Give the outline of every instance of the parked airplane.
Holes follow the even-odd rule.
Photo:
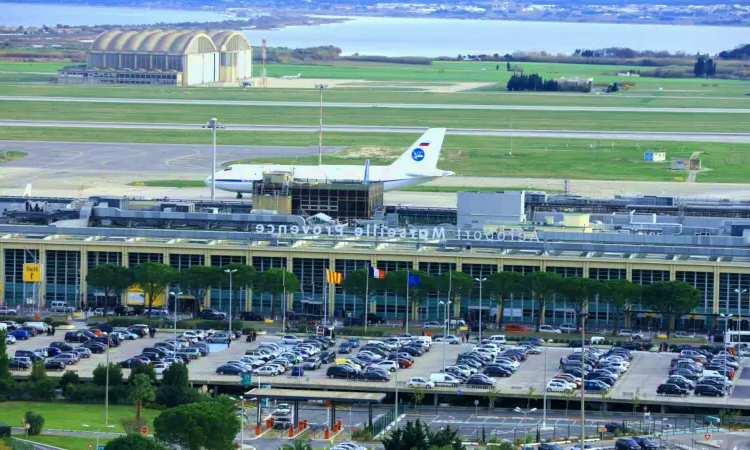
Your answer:
[[[301,78],[301,73],[298,73],[296,76],[292,75],[290,75],[282,76],[281,79],[284,80],[298,79]]]
[[[258,164],[237,164],[214,174],[216,189],[237,193],[237,198],[242,198],[242,194],[252,192],[253,183],[262,181],[264,173],[273,172],[290,172],[295,180],[311,180],[335,183],[359,183],[382,182],[384,191],[391,191],[428,182],[440,177],[451,176],[453,172],[436,169],[446,130],[445,128],[435,128],[429,130],[418,139],[394,162],[388,166],[370,166],[368,159],[364,167],[351,165],[327,165],[313,166]],[[212,183],[211,177],[207,177],[204,182],[210,187]]]

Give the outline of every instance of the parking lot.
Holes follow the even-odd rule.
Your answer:
[[[722,398],[697,397],[692,395],[686,398],[656,396],[656,389],[665,379],[674,353],[636,352],[628,372],[621,376],[609,394],[609,401],[630,401],[636,393],[641,400],[662,403],[688,403],[708,406],[722,402],[728,405],[750,407],[750,373],[741,366],[735,378],[735,386],[731,396]],[[325,373],[329,363],[314,371],[307,370],[303,377],[290,377],[288,372],[272,377],[253,376],[253,384],[271,384],[275,387],[316,386],[344,387],[351,388],[353,384],[364,389],[379,391],[393,391],[398,380],[400,389],[408,389],[403,385],[411,377],[418,376],[427,378],[442,369],[444,350],[446,365],[453,365],[459,353],[469,351],[473,344],[450,345],[434,343],[430,350],[420,357],[415,357],[415,364],[411,368],[400,370],[388,382],[336,379],[326,378]],[[557,347],[550,347],[540,355],[531,355],[521,365],[515,374],[507,378],[496,378],[496,390],[502,394],[525,396],[533,386],[535,395],[540,396],[544,393],[546,382],[557,373],[560,359],[570,354],[572,349]],[[236,360],[243,356],[246,350],[255,349],[262,342],[279,342],[280,338],[276,336],[258,336],[257,342],[247,343],[242,337],[229,347],[222,344],[210,344],[211,352],[208,356],[193,360],[189,363],[190,379],[196,384],[239,384],[239,376],[215,374],[216,368],[229,360]],[[119,362],[141,353],[142,348],[153,346],[155,342],[173,337],[172,333],[160,332],[153,339],[148,337],[132,341],[124,341],[121,346],[110,349],[109,354],[110,361]],[[12,356],[17,349],[30,350],[46,347],[53,341],[63,340],[64,333],[59,329],[56,336],[39,335],[26,341],[20,341],[8,346],[8,353]],[[94,354],[91,358],[82,360],[68,369],[77,371],[83,377],[89,376],[95,367],[105,361],[105,354]],[[564,398],[560,393],[547,393],[548,398]],[[454,388],[439,391],[449,394],[456,393]],[[599,395],[593,394],[590,400],[597,401]],[[124,369],[126,377],[130,370]]]

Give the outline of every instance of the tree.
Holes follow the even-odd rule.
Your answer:
[[[463,272],[454,271],[441,274],[435,281],[435,289],[439,292],[448,292],[449,300],[455,305],[460,304],[460,300],[471,296],[474,289],[474,281],[471,276]],[[448,315],[450,319],[453,315],[449,309]]]
[[[582,314],[587,308],[589,300],[598,293],[602,283],[595,279],[580,277],[567,277],[562,279],[558,291],[567,302],[571,304],[576,314],[576,325],[577,331],[580,331]]]
[[[58,384],[56,380],[50,379],[46,372],[44,361],[37,361],[32,364],[31,372],[28,379],[28,385],[31,396],[34,400],[49,401],[53,398],[55,394],[54,392]]]
[[[509,60],[506,64],[506,69],[509,73],[511,70],[511,66]]]
[[[27,431],[29,435],[34,436],[41,434],[45,421],[44,417],[39,414],[35,413],[31,411],[27,411],[24,416],[24,422],[30,426]]]
[[[199,401],[201,397],[200,393],[195,389],[190,386],[187,365],[180,363],[171,364],[163,373],[161,382],[157,390],[157,395],[156,399],[158,404],[168,407],[174,407],[178,405],[191,403]]]
[[[226,450],[232,448],[234,439],[240,430],[240,421],[235,411],[235,403],[221,395],[219,398],[175,407],[162,412],[154,421],[155,438],[171,447],[178,446],[187,450]]]
[[[285,444],[280,447],[279,450],[312,450],[310,442],[312,441],[305,441],[301,439],[293,439],[291,444]]]
[[[616,311],[613,334],[616,335],[619,330],[619,321],[621,315],[629,322],[629,316],[636,301],[640,298],[642,290],[642,286],[625,279],[614,279],[603,281],[601,289],[601,297],[608,301],[609,305]]]
[[[119,364],[110,362],[108,367],[101,363],[97,365],[93,372],[93,384],[103,387],[107,385],[107,373],[109,370],[109,386],[119,386],[123,384],[123,374],[122,369]]]
[[[362,314],[370,309],[368,307],[369,302],[368,300],[371,292],[377,292],[383,284],[383,280],[377,279],[366,279],[369,277],[367,269],[358,269],[347,274],[343,280],[341,286],[343,291],[356,297],[362,302],[361,306]]]
[[[498,329],[502,329],[504,317],[505,302],[511,296],[523,294],[527,286],[526,280],[523,274],[512,271],[502,271],[490,275],[485,283],[485,287],[490,297],[494,298],[498,308],[497,319]]]
[[[258,274],[255,268],[246,264],[236,263],[232,263],[220,268],[221,285],[228,289],[229,289],[230,279],[230,274],[226,271],[232,271],[231,276],[232,291],[231,296],[233,300],[239,300],[242,289],[249,290],[253,289],[258,278]],[[233,307],[232,302],[230,302],[230,308]]]
[[[425,395],[424,389],[418,386],[416,386],[413,391],[413,395],[416,409],[417,405],[421,405],[421,403],[424,399]]]
[[[577,396],[577,391],[573,390],[566,390],[562,393],[566,403],[566,407],[565,412],[566,418],[568,415],[569,405],[570,401],[576,398]]]
[[[142,436],[138,434],[126,434],[128,435],[121,436],[107,443],[104,450],[166,450],[168,449],[156,441]]]
[[[178,282],[181,288],[193,297],[192,313],[194,318],[197,318],[200,308],[204,301],[206,295],[212,287],[220,285],[221,277],[218,267],[211,266],[194,265],[181,272],[178,278]]]
[[[637,409],[640,405],[641,398],[640,393],[640,387],[639,387],[635,389],[637,390],[636,391],[631,399],[631,402],[633,406],[633,415],[635,415]]]
[[[149,378],[151,380],[152,384],[156,384],[157,379],[155,370],[152,364],[139,364],[130,368],[130,373],[128,379],[128,385],[133,386],[135,382],[135,377],[141,374],[146,374]]]
[[[694,65],[694,73],[695,77],[702,77],[706,74],[706,70],[704,61],[702,56],[698,54],[696,62]]]
[[[494,403],[497,399],[498,398],[500,393],[496,390],[494,386],[492,386],[486,393],[485,397],[488,399],[488,410],[490,410],[494,407]]]
[[[150,317],[151,312],[154,303],[159,296],[164,294],[165,290],[170,283],[176,280],[178,276],[178,272],[170,266],[159,262],[147,262],[136,266],[133,272],[133,277],[134,283],[142,289],[146,300],[148,304],[148,316]]]
[[[667,337],[673,330],[674,326],[673,322],[675,315],[681,316],[689,313],[695,309],[701,302],[700,295],[700,291],[689,284],[682,281],[659,281],[647,286],[643,289],[642,300],[642,305],[657,313],[668,316],[668,326]]]
[[[544,309],[547,304],[553,300],[555,293],[562,281],[562,277],[554,273],[538,271],[527,275],[527,288],[536,298],[537,304],[536,331],[538,332],[542,323],[544,313]]]
[[[259,291],[267,293],[271,295],[271,316],[275,318],[275,301],[276,297],[285,293],[291,293],[299,291],[300,285],[298,278],[295,274],[284,269],[276,268],[278,269],[270,269],[262,272],[258,275],[256,284]],[[286,303],[286,297],[282,300]]]
[[[716,62],[710,58],[705,62],[705,71],[707,76],[711,77],[715,75],[716,71]]]
[[[135,376],[133,386],[130,395],[130,399],[134,402],[135,410],[135,420],[137,424],[143,421],[142,414],[143,403],[146,401],[153,401],[156,397],[156,391],[148,375],[144,374],[139,374]]]
[[[532,386],[530,386],[526,393],[527,401],[527,409],[530,409],[530,405],[532,400],[534,400],[535,393],[535,388]]]
[[[430,292],[434,287],[434,280],[428,273],[417,270],[399,270],[388,272],[386,276],[385,283],[388,291],[392,292],[406,299],[406,314],[404,317],[404,324],[409,315],[413,313],[414,306],[419,304],[428,298]],[[419,277],[420,281],[419,286],[407,286],[408,274]]]
[[[86,278],[86,282],[92,286],[103,291],[105,302],[103,310],[106,316],[107,308],[116,306],[119,302],[123,291],[133,284],[133,271],[126,267],[114,264],[103,264],[90,269],[87,274]]]
[[[72,371],[68,369],[62,376],[59,383],[63,390],[63,394],[67,395],[70,390],[74,388],[80,384],[80,377],[77,372]]]
[[[7,342],[6,344],[7,332],[4,330],[0,330],[0,398],[4,397],[12,383],[15,383],[13,376],[10,371],[10,359],[7,352]]]

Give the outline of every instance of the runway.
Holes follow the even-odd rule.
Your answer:
[[[738,108],[694,108],[664,107],[610,107],[576,106],[524,105],[486,105],[464,104],[430,104],[384,103],[339,102],[326,102],[325,108],[374,108],[421,109],[489,110],[552,111],[626,112],[681,113],[711,113],[744,114],[750,113],[750,109]],[[319,108],[319,102],[263,101],[241,100],[203,100],[181,99],[150,99],[128,98],[87,98],[65,97],[25,96],[0,96],[0,100],[15,101],[46,102],[116,103],[125,104],[160,104],[212,105],[235,106],[270,106]]]
[[[653,132],[597,131],[556,130],[505,130],[483,129],[449,128],[447,134],[453,135],[556,138],[577,139],[634,140],[642,140],[695,142],[750,143],[750,133]],[[203,130],[203,124],[143,123],[121,122],[40,121],[12,120],[0,120],[0,126],[17,127],[45,127],[101,129],[138,129],[161,130]],[[427,128],[422,127],[373,126],[343,125],[329,125],[322,128],[327,132],[392,133],[402,133],[419,134],[425,132]],[[242,125],[224,124],[227,129],[222,132],[231,131],[306,132],[318,132],[319,128],[315,126],[281,125]]]

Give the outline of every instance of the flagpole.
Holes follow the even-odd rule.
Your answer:
[[[328,280],[328,273],[326,276],[326,280],[324,284],[324,326],[328,326],[328,310],[327,312],[328,306],[328,289],[329,285]]]
[[[410,311],[409,306],[409,271],[407,268],[406,291],[406,320],[405,325],[407,335],[408,334],[409,328],[409,315]]]
[[[367,332],[368,321],[369,299],[369,280],[370,276],[369,261],[365,266],[366,272],[366,277],[365,300],[364,322],[365,336]]]

